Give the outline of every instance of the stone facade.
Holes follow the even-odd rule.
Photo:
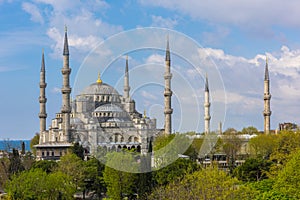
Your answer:
[[[270,83],[268,67],[268,59],[266,59],[265,73],[264,84],[264,109],[263,113],[264,117],[264,132],[265,134],[269,134],[270,132],[270,118],[272,111],[271,113],[270,104],[271,97],[270,90]]]
[[[205,134],[209,134],[210,132],[210,118],[211,120],[210,111],[210,104],[209,93],[208,78],[206,74],[205,88],[204,99],[204,121],[205,119],[204,128],[204,132]]]
[[[45,75],[44,56],[42,61],[40,103],[40,121],[41,123],[39,144],[35,146],[37,149],[37,159],[50,159],[57,160],[61,156],[67,153],[68,149],[76,142],[82,145],[88,155],[95,153],[99,147],[109,150],[116,150],[121,148],[125,148],[129,149],[133,148],[142,153],[147,153],[150,141],[158,134],[163,131],[156,128],[156,119],[152,119],[138,112],[135,107],[135,102],[129,95],[130,88],[129,83],[128,58],[126,61],[124,83],[124,95],[120,95],[113,87],[103,82],[99,73],[98,80],[85,88],[74,100],[70,100],[71,89],[69,83],[71,69],[69,66],[69,50],[68,45],[67,32],[65,32],[64,48],[63,55],[64,58],[62,72],[63,77],[62,96],[62,108],[52,120],[48,130],[44,128],[46,110],[45,109]],[[167,128],[171,129],[171,115],[169,106],[167,110],[168,119],[166,124],[168,124]],[[168,105],[171,106],[169,93],[171,87],[167,87],[168,97]],[[170,79],[168,78],[168,86],[170,86]],[[168,71],[168,77],[170,76],[170,71]]]

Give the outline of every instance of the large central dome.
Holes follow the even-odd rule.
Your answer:
[[[85,88],[81,94],[86,95],[119,95],[119,93],[111,86],[105,83],[94,83]]]

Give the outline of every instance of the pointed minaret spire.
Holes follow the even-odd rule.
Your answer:
[[[166,54],[165,61],[169,61],[170,64],[170,54],[169,41],[169,35],[167,35],[167,41]]]
[[[126,55],[126,64],[125,68],[124,83],[124,97],[126,102],[129,102],[130,98],[129,91],[130,93],[129,79],[128,64],[128,55]]]
[[[206,75],[205,86],[205,92],[209,92],[208,79],[207,73]]]
[[[204,98],[204,112],[205,128],[204,133],[207,134],[209,134],[210,130],[210,118],[211,120],[210,111],[210,103],[209,94],[208,77],[206,73],[205,89]]]
[[[270,118],[271,114],[270,103],[271,96],[270,91],[270,83],[268,67],[268,58],[266,57],[265,75],[264,82],[264,113],[263,111],[264,119],[264,132],[267,134],[269,134],[270,130]]]
[[[64,141],[66,142],[70,142],[70,115],[71,111],[70,100],[70,95],[71,91],[70,84],[70,77],[71,69],[69,66],[69,53],[68,42],[67,33],[67,29],[65,26],[64,50],[63,51],[63,67],[61,71],[62,71],[63,79],[63,85],[61,90],[62,92],[62,107],[61,111],[63,115],[63,121],[62,126],[64,137]]]
[[[47,100],[45,90],[47,85],[45,79],[46,75],[45,66],[44,55],[44,51],[43,49],[42,56],[41,66],[40,75],[40,84],[39,82],[40,90],[39,102],[40,104],[40,111],[39,115],[40,121],[40,134],[43,134],[44,131],[46,131],[46,120],[47,116],[46,109],[46,104]]]
[[[268,58],[266,55],[266,59],[265,72],[265,80],[269,80],[269,76],[268,65]]]
[[[165,71],[164,78],[165,82],[164,97],[164,105],[165,123],[164,127],[165,131],[165,134],[171,134],[172,130],[172,114],[173,110],[171,107],[171,98],[172,94],[171,87],[171,81],[172,75],[170,67],[171,60],[170,57],[169,38],[169,36],[167,36],[166,58],[165,61]]]
[[[65,26],[65,32],[64,43],[64,47],[63,54],[64,56],[69,55],[68,39],[67,34],[67,26]]]

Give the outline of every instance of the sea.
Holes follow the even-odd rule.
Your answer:
[[[20,150],[21,150],[22,146],[22,142],[26,143],[25,144],[25,149],[26,151],[30,151],[30,140],[0,140],[0,150],[11,151],[12,151],[13,148]]]

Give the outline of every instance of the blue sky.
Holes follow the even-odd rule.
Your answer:
[[[61,105],[60,97],[62,56],[64,25],[68,26],[72,73],[71,82],[72,87],[78,71],[84,60],[97,43],[105,41],[111,36],[120,32],[143,27],[158,27],[171,29],[182,33],[196,41],[216,65],[224,84],[226,99],[226,113],[224,122],[224,128],[233,127],[239,130],[244,127],[252,125],[263,130],[263,73],[266,54],[269,58],[272,97],[271,104],[272,113],[271,126],[275,130],[280,122],[290,122],[299,123],[300,93],[300,14],[299,10],[300,2],[296,0],[285,1],[267,0],[239,1],[240,0],[221,1],[213,0],[209,1],[197,0],[186,1],[172,0],[154,0],[150,1],[142,0],[107,1],[93,0],[82,1],[76,0],[71,1],[65,0],[34,0],[30,1],[0,0],[0,90],[1,94],[0,103],[0,139],[8,138],[13,139],[31,139],[39,129],[39,121],[38,116],[39,76],[42,48],[45,52],[47,75],[47,101],[48,124],[59,110]],[[141,113],[145,109],[159,120],[158,125],[162,126],[162,114],[158,116],[162,108],[159,102],[163,102],[161,87],[150,87],[143,89],[139,89],[133,96],[136,100],[138,109]],[[144,51],[129,54],[131,67],[147,63],[163,62],[164,51]],[[112,85],[116,85],[114,76],[122,76],[124,59],[119,59],[115,64],[102,78],[106,82]],[[200,87],[193,86],[197,93],[195,98],[202,102],[204,85],[202,73],[197,82],[192,83]],[[185,73],[185,63],[173,54],[172,61],[174,69]],[[174,112],[174,130],[189,130],[189,124],[183,124],[181,129],[176,125],[180,120],[180,113]],[[193,113],[193,107],[186,119],[198,118],[203,121],[203,108],[198,108],[200,113]],[[174,109],[183,101],[186,105],[190,99],[182,99],[174,100]],[[203,132],[203,122],[196,128],[197,132]],[[218,102],[217,94],[212,102]],[[155,106],[151,107],[151,103],[155,102]],[[212,112],[212,118],[216,114]],[[171,40],[170,46],[174,45]]]

